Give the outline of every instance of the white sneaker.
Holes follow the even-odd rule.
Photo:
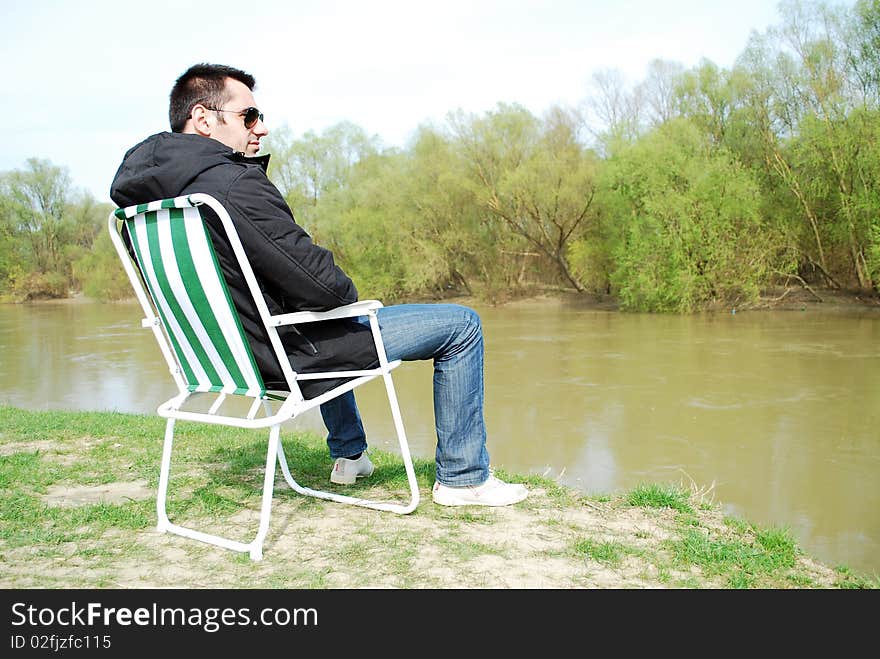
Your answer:
[[[336,458],[330,477],[331,482],[337,484],[351,485],[355,483],[357,478],[370,476],[374,472],[374,467],[372,463],[364,451],[359,458],[355,460],[344,458]]]
[[[452,506],[476,505],[489,506],[504,506],[513,504],[524,500],[528,494],[527,488],[521,484],[505,483],[490,473],[488,480],[477,486],[450,487],[435,480],[432,492],[433,501],[439,505]]]

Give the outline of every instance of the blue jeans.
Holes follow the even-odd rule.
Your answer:
[[[436,460],[436,478],[443,484],[453,486],[477,485],[487,481],[489,461],[483,412],[484,393],[483,380],[483,340],[481,323],[478,314],[467,307],[451,304],[404,304],[380,308],[377,313],[381,334],[389,361],[400,360],[408,361],[434,359],[433,389],[435,423],[437,437]],[[355,456],[367,448],[366,436],[352,391],[320,406],[322,417],[329,432],[327,441],[332,458]],[[360,322],[368,322],[365,316]]]

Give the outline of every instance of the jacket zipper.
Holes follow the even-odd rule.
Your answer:
[[[318,355],[318,350],[311,340],[307,337],[294,325],[290,325],[294,332],[295,332],[310,346],[312,350],[314,355]]]

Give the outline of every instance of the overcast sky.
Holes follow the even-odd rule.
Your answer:
[[[0,171],[22,168],[29,157],[45,158],[68,168],[75,186],[89,190],[99,201],[109,201],[109,184],[126,149],[152,133],[167,130],[167,97],[174,79],[193,63],[204,61],[234,65],[257,77],[256,98],[270,128],[286,124],[297,136],[309,130],[319,132],[342,120],[349,120],[381,138],[386,146],[403,146],[421,122],[440,122],[455,108],[481,114],[502,102],[518,102],[539,116],[553,104],[578,105],[587,97],[594,72],[617,68],[634,84],[645,78],[649,61],[660,58],[692,67],[704,58],[728,69],[743,50],[752,31],[762,32],[780,22],[776,0],[491,0],[395,1],[271,0],[141,1],[0,0],[0,45],[5,81],[0,96],[6,119],[6,144],[0,152]]]

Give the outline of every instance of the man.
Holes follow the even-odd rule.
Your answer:
[[[240,70],[223,65],[197,64],[186,71],[175,83],[170,96],[169,118],[172,131],[154,135],[127,151],[111,186],[111,199],[121,207],[194,193],[206,193],[216,198],[229,211],[272,315],[304,310],[321,311],[357,301],[356,286],[335,263],[331,252],[318,246],[297,223],[280,193],[266,175],[269,156],[258,156],[260,141],[268,132],[253,95],[255,78]],[[467,307],[445,304],[405,304],[380,308],[377,316],[389,360],[434,360],[434,403],[437,438],[435,483],[432,492],[433,500],[440,505],[508,505],[523,500],[528,493],[524,485],[501,482],[490,473],[483,413],[483,339],[479,316]],[[294,371],[367,369],[379,363],[369,329],[362,319],[344,319],[278,329]],[[352,391],[321,406],[331,457],[335,458],[330,481],[348,485],[372,473],[365,434]],[[219,221],[209,216],[206,220],[219,262],[266,386],[284,386],[284,379]],[[302,394],[310,398],[333,386],[334,382],[301,381]]]

